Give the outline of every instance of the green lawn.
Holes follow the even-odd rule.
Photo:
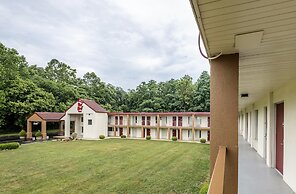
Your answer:
[[[170,192],[181,193],[197,193],[202,183],[208,179],[209,167],[209,146],[201,144],[173,142],[151,141],[120,139],[107,139],[102,141],[83,141],[61,142],[47,142],[22,145],[18,150],[0,151],[0,193],[113,193],[166,193]]]

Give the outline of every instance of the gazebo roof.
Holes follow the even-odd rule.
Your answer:
[[[35,112],[42,120],[49,121],[57,121],[61,119],[64,115],[66,113],[54,112]]]

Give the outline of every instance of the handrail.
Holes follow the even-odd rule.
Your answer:
[[[225,169],[226,151],[226,147],[224,146],[220,146],[219,149],[215,164],[212,175],[209,187],[208,194],[223,194],[224,186],[224,177]]]

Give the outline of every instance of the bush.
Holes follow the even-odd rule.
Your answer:
[[[39,129],[35,134],[36,137],[41,137],[42,135],[42,134]]]
[[[8,143],[0,144],[0,150],[4,150],[8,149],[8,150],[12,149],[16,149],[19,148],[20,144],[17,142],[10,142],[12,143]]]
[[[200,139],[200,143],[206,143],[206,139],[202,138]]]
[[[147,140],[151,140],[151,136],[147,136],[146,139]]]
[[[0,141],[10,141],[19,140],[19,135],[2,135],[4,136],[0,136]]]
[[[173,141],[177,141],[177,137],[175,136],[174,136],[170,139]]]
[[[126,135],[121,135],[121,138],[126,138]]]
[[[199,194],[207,194],[209,186],[209,184],[208,183],[204,183],[201,188],[199,192]]]
[[[77,138],[77,132],[76,134],[75,132],[71,134],[71,139],[76,140]]]
[[[100,139],[105,139],[105,136],[104,135],[100,135],[99,138]]]
[[[26,137],[26,131],[25,130],[21,130],[19,133],[19,136],[22,137]]]
[[[47,130],[47,134],[49,137],[58,136],[59,136],[59,132],[61,131],[57,130]]]

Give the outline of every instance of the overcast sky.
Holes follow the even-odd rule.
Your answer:
[[[188,0],[79,0],[2,0],[0,6],[0,41],[8,47],[13,47],[26,57],[29,64],[35,64],[39,66],[45,66],[53,57],[77,69],[78,76],[82,76],[84,73],[94,71],[104,81],[125,89],[134,88],[140,83],[152,79],[159,81],[164,81],[174,78],[179,78],[186,74],[196,79],[203,70],[209,70],[209,63],[199,55],[197,44],[198,29]]]

